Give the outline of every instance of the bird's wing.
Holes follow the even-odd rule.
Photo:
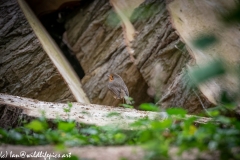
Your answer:
[[[127,87],[123,80],[121,78],[121,82],[119,83],[121,83],[121,87],[123,90],[125,94],[124,96],[129,96],[128,88]]]
[[[125,96],[128,96],[129,98],[129,92],[127,87],[124,82],[123,89],[124,87]]]
[[[120,87],[117,86],[119,85],[115,85],[112,83],[113,84],[108,84],[108,87],[111,92],[112,92],[117,99],[121,99],[122,98],[121,95],[121,91]]]
[[[117,74],[115,74],[117,78],[117,81],[115,81],[116,84],[114,85],[119,86],[120,89],[121,87],[120,91],[121,93],[121,88],[124,92],[123,91],[124,95],[122,96],[128,96],[129,98],[129,92],[127,87],[122,78]]]

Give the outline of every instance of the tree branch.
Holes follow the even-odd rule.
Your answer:
[[[71,66],[64,56],[59,48],[54,41],[49,35],[38,19],[30,8],[25,1],[19,0],[18,1],[19,5],[25,15],[25,16],[32,28],[42,45],[43,48],[46,52],[53,63],[56,67],[63,78],[66,82],[75,98],[78,102],[89,103],[91,103],[90,102],[83,89],[79,79],[75,72],[73,70]]]

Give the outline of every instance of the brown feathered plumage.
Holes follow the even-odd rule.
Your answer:
[[[118,74],[112,73],[109,76],[108,87],[109,89],[112,93],[114,97],[114,98],[119,99],[124,99],[125,96],[129,96],[129,94],[128,89],[123,80]]]

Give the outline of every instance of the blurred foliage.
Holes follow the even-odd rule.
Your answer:
[[[124,100],[125,103],[118,105],[123,107],[126,108],[134,108],[133,104],[135,103],[132,97],[126,96],[125,95]]]
[[[158,107],[155,105],[151,103],[145,103],[141,104],[139,108],[142,110],[151,111],[159,111],[159,107]]]
[[[214,108],[208,110],[213,119],[203,124],[196,124],[197,116],[186,117],[187,110],[176,108],[171,108],[166,110],[167,118],[160,120],[151,120],[147,118],[140,119],[129,125],[135,129],[133,130],[120,129],[114,126],[99,126],[82,124],[78,124],[72,120],[64,121],[60,119],[53,121],[50,127],[43,113],[43,116],[28,123],[21,127],[9,129],[10,130],[0,129],[0,144],[43,145],[48,144],[55,145],[56,149],[63,150],[67,147],[90,145],[100,146],[115,145],[139,145],[147,150],[146,159],[169,159],[171,147],[177,147],[180,155],[184,152],[194,149],[201,151],[208,151],[214,153],[216,150],[220,155],[220,159],[224,160],[233,159],[240,159],[240,152],[235,152],[240,150],[240,121],[233,117],[228,117],[221,114],[229,110],[234,110],[236,106],[233,100],[228,97],[226,93],[222,93],[222,104]],[[216,60],[204,66],[192,70],[189,74],[193,81],[193,86],[217,76],[223,75],[226,71],[222,61]],[[217,42],[217,37],[211,35],[202,35],[192,41],[196,48],[204,49],[212,45]],[[144,18],[152,17],[156,10],[152,4],[144,8],[142,7],[135,11],[132,17],[133,22],[140,15]],[[235,10],[224,16],[224,20],[232,22],[240,22],[240,6],[237,6]],[[112,10],[107,19],[109,25],[119,25],[120,20]],[[140,109],[150,111],[159,112],[159,107],[153,104],[145,103],[140,105]],[[72,104],[68,102],[68,108],[63,110],[68,113],[71,112]],[[106,117],[121,116],[119,113],[111,112]],[[125,108],[132,108],[132,105],[122,104]],[[77,157],[72,158],[77,160]]]
[[[166,110],[168,117],[163,120],[151,120],[147,118],[140,119],[131,124],[130,127],[136,128],[133,130],[120,129],[114,126],[102,126],[104,127],[82,124],[78,124],[72,120],[64,121],[59,119],[53,122],[53,127],[50,128],[45,118],[43,117],[34,120],[24,125],[24,127],[20,127],[8,130],[0,129],[0,138],[1,144],[41,145],[50,144],[55,145],[57,150],[63,150],[67,147],[90,145],[100,146],[115,145],[139,145],[149,151],[145,158],[147,159],[168,159],[171,147],[178,147],[180,154],[191,149],[196,148],[202,151],[219,151],[222,160],[231,159],[236,159],[240,158],[240,153],[233,153],[234,149],[239,148],[240,144],[240,123],[237,119],[226,117],[221,115],[217,108],[209,110],[213,119],[205,124],[198,124],[197,126],[195,122],[199,117],[186,117],[187,112],[183,109],[177,108],[171,108]],[[153,104],[148,104],[146,103],[141,105],[141,109],[144,109],[154,111],[158,111],[158,107]],[[116,113],[112,113],[107,116],[121,116]]]
[[[194,86],[198,84],[206,81],[210,79],[224,74],[226,71],[223,61],[216,59],[204,65],[197,67],[191,69],[189,73],[189,75],[192,81],[190,82],[193,83],[189,85]]]
[[[218,40],[216,36],[212,34],[202,34],[204,35],[199,35],[197,38],[192,41],[194,46],[201,49],[204,49],[218,42]]]
[[[110,27],[114,28],[120,26],[120,21],[121,23],[119,16],[116,14],[117,13],[113,11],[115,10],[110,10],[108,13],[105,24]]]
[[[163,5],[157,5],[153,2],[149,2],[148,4],[143,4],[136,8],[133,12],[130,18],[130,21],[134,23],[135,22],[138,20],[139,21],[145,21],[145,20],[150,18],[154,16],[162,7],[163,9]],[[107,17],[105,23],[108,26],[113,28],[121,26],[120,25],[121,20],[115,11],[114,10],[110,10],[107,14]],[[128,12],[130,11],[125,11]]]
[[[160,8],[164,6],[158,5],[156,5],[152,2],[150,2],[150,3],[142,5],[141,4],[138,8],[137,7],[134,11],[131,17],[131,21],[134,22],[138,20],[144,20],[148,19],[152,17],[160,10],[162,9]]]

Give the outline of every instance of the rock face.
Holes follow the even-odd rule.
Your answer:
[[[78,60],[81,64],[86,74],[82,81],[83,87],[88,96],[93,103],[109,105],[117,105],[120,101],[115,101],[106,87],[108,73],[113,72],[120,74],[129,88],[130,96],[133,97],[137,105],[143,102],[149,102],[151,99],[146,92],[149,86],[161,91],[161,95],[158,104],[163,107],[180,106],[188,109],[190,113],[195,113],[201,111],[202,107],[200,101],[190,88],[186,90],[187,86],[187,81],[182,81],[183,74],[182,70],[190,60],[190,57],[185,49],[181,50],[176,47],[182,45],[171,24],[166,6],[163,0],[149,0],[140,5],[134,12],[132,16],[132,21],[135,28],[138,32],[132,44],[136,60],[135,65],[131,61],[129,55],[126,49],[123,37],[121,25],[119,23],[113,27],[112,22],[116,22],[117,16],[115,16],[111,6],[107,0],[96,0],[87,4],[72,18],[66,23],[66,31],[69,43],[75,53]],[[199,94],[205,106],[209,107],[211,103],[208,102]],[[157,88],[152,83],[153,80],[161,83]],[[160,69],[155,69],[156,66],[160,66]],[[157,78],[159,75],[160,79]]]
[[[45,101],[54,102],[61,102],[74,101],[74,98],[64,81],[42,48],[41,45],[32,30],[18,5],[17,1],[13,0],[2,0],[0,3],[0,21],[1,19],[0,28],[0,58],[0,92],[19,96],[28,97]],[[5,106],[0,109],[1,120],[0,126],[13,126],[21,111]]]

